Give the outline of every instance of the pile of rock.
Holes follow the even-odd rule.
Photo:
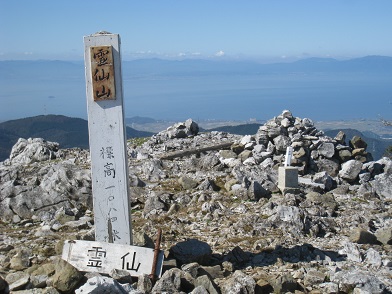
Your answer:
[[[160,227],[163,231],[162,249],[165,253],[163,275],[155,283],[148,276],[130,277],[128,272],[115,270],[106,276],[78,271],[60,258],[63,241],[69,239],[94,240],[94,227],[89,156],[86,150],[74,149],[60,150],[58,144],[38,139],[20,139],[13,149],[10,158],[0,164],[0,292],[29,293],[219,293],[391,293],[392,243],[392,162],[388,157],[374,162],[366,151],[366,143],[356,137],[346,144],[343,132],[331,139],[315,128],[311,120],[293,117],[288,110],[261,126],[256,135],[241,136],[220,132],[199,133],[198,125],[191,120],[177,124],[152,137],[139,147],[128,145],[134,245],[153,247],[152,239]],[[299,168],[301,176],[299,189],[282,194],[277,186],[278,168],[283,162],[287,146],[294,147],[293,165]]]

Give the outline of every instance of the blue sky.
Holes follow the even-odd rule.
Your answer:
[[[122,41],[122,59],[158,57],[163,58],[219,58],[273,60],[289,60],[314,56],[320,57],[349,58],[370,55],[385,55],[392,56],[392,39],[390,35],[392,24],[392,1],[388,0],[367,1],[361,0],[306,0],[250,0],[246,1],[222,0],[170,0],[166,1],[130,0],[105,1],[97,0],[60,1],[56,0],[1,0],[0,33],[0,60],[17,59],[48,59],[83,60],[83,36],[102,30],[120,34]]]

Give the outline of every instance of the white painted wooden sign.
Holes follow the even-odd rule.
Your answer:
[[[117,244],[91,241],[71,240],[67,240],[64,244],[62,255],[62,258],[80,271],[91,272],[96,272],[105,274],[109,274],[114,269],[120,269],[128,271],[133,276],[139,276],[145,274],[149,275],[152,271],[154,256],[154,250],[149,248]],[[158,255],[155,274],[158,278],[161,276],[164,254],[161,250]]]
[[[88,116],[89,141],[91,161],[93,201],[95,226],[95,237],[96,241],[132,245],[132,231],[130,213],[128,175],[128,164],[126,144],[126,130],[124,120],[123,97],[120,50],[120,39],[118,34],[112,34],[104,32],[84,37],[86,89]]]

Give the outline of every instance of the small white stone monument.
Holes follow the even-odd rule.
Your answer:
[[[291,160],[293,153],[293,148],[290,146],[286,148],[285,162],[283,167],[279,167],[278,172],[278,187],[283,193],[286,191],[294,189],[298,189],[298,169],[295,167],[290,166],[291,164]]]

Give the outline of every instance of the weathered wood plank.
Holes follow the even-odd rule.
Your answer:
[[[208,151],[218,150],[225,149],[229,148],[234,142],[235,141],[231,141],[227,142],[221,143],[215,145],[203,146],[201,147],[184,150],[177,151],[166,153],[160,156],[159,159],[161,159],[170,160],[175,158],[187,156]]]
[[[128,271],[133,276],[139,276],[145,274],[150,275],[153,267],[154,253],[154,249],[149,248],[117,244],[91,241],[71,240],[67,240],[64,244],[62,255],[62,258],[80,271],[91,272],[96,272],[105,274],[109,274],[114,269],[120,269]],[[160,251],[157,259],[156,272],[155,271],[156,276],[160,277],[162,270],[164,255],[163,251]]]

